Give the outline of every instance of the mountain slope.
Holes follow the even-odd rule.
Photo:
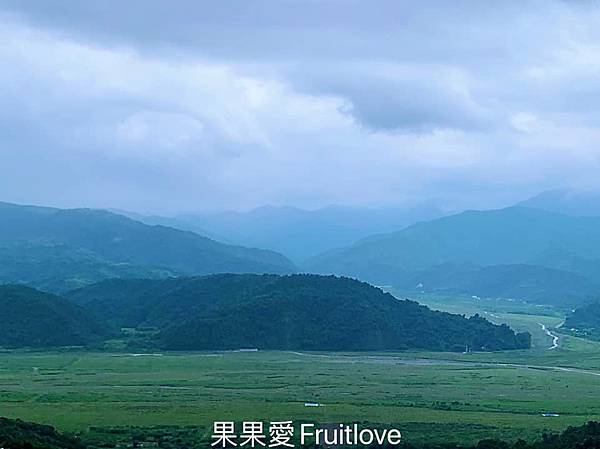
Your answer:
[[[433,293],[446,294],[463,294],[474,295],[484,298],[508,298],[525,300],[531,302],[568,307],[578,304],[600,292],[600,287],[583,276],[575,273],[556,269],[527,264],[495,265],[483,267],[463,266],[454,266],[450,264],[443,264],[424,271],[420,273],[400,287]]]
[[[326,274],[331,273],[351,276],[378,283],[398,285],[412,278],[420,272],[442,264],[469,264],[481,267],[493,265],[529,264],[581,273],[587,277],[600,270],[600,218],[577,218],[534,209],[513,207],[500,210],[482,211],[471,211],[415,225],[398,232],[370,237],[349,247],[329,252],[312,259],[304,266],[307,270]],[[587,266],[586,274],[580,271],[578,266]],[[567,259],[555,256],[556,254],[569,255]]]
[[[93,320],[87,311],[63,298],[23,286],[11,285],[0,285],[0,316],[2,316],[2,325],[0,329],[0,346],[9,348],[20,347],[44,347],[85,345],[96,340],[104,334],[104,330],[97,321]]]
[[[168,275],[217,273],[222,272],[261,272],[288,273],[294,271],[294,265],[283,256],[275,252],[222,244],[196,234],[163,226],[150,226],[107,211],[83,209],[62,210],[0,203],[0,282],[22,282],[59,291],[72,288],[109,277],[163,277]]]
[[[97,315],[112,321],[115,326],[124,324],[158,328],[157,343],[161,348],[178,350],[233,349],[247,347],[290,350],[387,350],[420,349],[450,351],[463,350],[468,347],[478,350],[515,349],[529,347],[529,334],[516,334],[506,326],[496,326],[477,316],[468,319],[462,316],[433,311],[412,301],[399,300],[368,284],[345,278],[305,275],[280,276],[272,275],[216,275],[207,277],[174,279],[165,281],[137,281],[119,280],[103,282],[71,293],[69,297]]]

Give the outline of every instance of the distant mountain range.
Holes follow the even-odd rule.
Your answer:
[[[485,211],[472,211],[413,225],[401,231],[366,238],[351,246],[327,252],[308,261],[303,268],[312,272],[350,276],[383,285],[404,286],[414,283],[416,288],[428,288],[473,294],[508,295],[538,301],[560,301],[560,292],[577,297],[593,295],[597,290],[595,281],[600,278],[600,218],[584,217],[573,217],[537,209],[517,207]]]
[[[0,203],[0,283],[15,282],[28,284],[51,291],[61,292],[109,278],[147,277],[152,278],[181,275],[196,275],[227,272],[240,273],[290,273],[295,271],[294,264],[281,254],[271,251],[224,244],[193,233],[163,226],[151,226],[107,211],[86,209],[60,209]]]
[[[68,297],[114,329],[122,327],[157,328],[155,344],[162,349],[187,350],[254,348],[286,350],[328,350],[345,351],[423,349],[445,351],[517,349],[530,347],[530,334],[516,334],[505,325],[497,326],[477,316],[468,319],[462,316],[433,311],[412,301],[399,300],[375,287],[352,279],[311,275],[232,275],[160,280],[117,280],[105,281],[70,293]]]
[[[350,276],[380,285],[390,285],[404,290],[448,294],[466,294],[487,297],[505,297],[570,307],[600,296],[600,217],[594,217],[599,196],[567,191],[549,191],[506,209],[468,212],[422,221],[443,214],[436,206],[424,204],[390,209],[359,209],[332,207],[311,211],[289,208],[263,207],[247,213],[231,212],[170,218],[129,213],[129,217],[108,211],[85,209],[67,210],[0,203],[0,282],[22,283],[57,293],[64,292],[105,279],[122,278],[162,279],[168,277],[201,275],[217,273],[266,273],[285,274],[299,271]],[[240,246],[225,242],[239,242],[283,251],[298,260],[322,250],[326,250],[296,265],[277,251]]]
[[[298,264],[325,252],[351,245],[370,236],[400,231],[410,225],[443,217],[452,213],[441,208],[437,201],[424,201],[384,208],[367,208],[331,206],[315,210],[307,210],[291,207],[264,206],[247,212],[227,211],[223,212],[190,214],[171,217],[143,215],[131,212],[117,211],[145,224],[170,226],[179,229],[188,230],[221,242],[268,249],[282,253]],[[515,206],[552,212],[577,217],[587,217],[600,216],[600,194],[568,190],[549,190],[521,202]]]
[[[289,207],[261,207],[248,212],[227,212],[208,214],[182,215],[174,217],[146,216],[138,214],[122,212],[135,219],[150,224],[160,224],[191,231],[224,242],[269,249],[282,253],[297,263],[322,252],[338,247],[348,245],[368,235],[399,230],[418,221],[427,220],[443,216],[443,212],[432,203],[420,203],[390,208],[373,209],[332,206],[315,210],[306,210]]]

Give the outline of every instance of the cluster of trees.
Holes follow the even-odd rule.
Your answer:
[[[85,446],[76,439],[58,433],[53,427],[4,418],[0,418],[0,447],[8,449],[85,449]]]

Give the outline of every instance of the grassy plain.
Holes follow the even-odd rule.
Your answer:
[[[408,353],[330,354],[285,352],[168,353],[161,355],[73,352],[38,353],[14,352],[0,354],[0,415],[50,424],[62,430],[88,435],[90,428],[113,428],[117,426],[193,426],[207,438],[214,420],[283,420],[329,422],[368,422],[375,425],[397,424],[407,441],[422,442],[427,441],[473,443],[482,438],[533,439],[548,431],[556,431],[600,417],[600,344],[562,336],[558,348],[550,350],[552,339],[542,329],[539,322],[550,328],[559,324],[563,318],[555,312],[504,302],[483,303],[472,298],[448,301],[447,298],[418,298],[433,307],[469,314],[477,312],[497,322],[506,322],[518,329],[529,329],[535,338],[532,350],[491,353]],[[323,407],[305,408],[304,402],[320,402]],[[559,417],[546,418],[540,415],[546,411],[557,412]]]

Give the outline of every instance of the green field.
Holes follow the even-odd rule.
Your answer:
[[[538,323],[556,327],[562,320],[561,316],[550,312],[535,316],[530,310],[514,310],[514,304],[493,304],[487,307],[466,298],[448,305],[443,298],[419,298],[434,307],[465,313],[477,311],[495,321],[509,323],[517,328],[531,330],[535,347],[528,351],[485,353],[433,353],[329,354],[278,352],[171,353],[160,355],[145,355],[74,352],[37,353],[19,352],[3,353],[0,359],[0,415],[51,424],[62,430],[89,435],[89,428],[113,428],[117,426],[194,426],[207,438],[214,420],[282,420],[330,422],[368,422],[374,425],[397,424],[407,441],[420,442],[428,441],[472,443],[482,438],[533,439],[548,431],[556,431],[600,417],[600,344],[561,336],[558,348],[548,350],[552,342]],[[322,403],[320,408],[304,408],[307,401]],[[559,417],[541,417],[544,411],[560,413]]]

